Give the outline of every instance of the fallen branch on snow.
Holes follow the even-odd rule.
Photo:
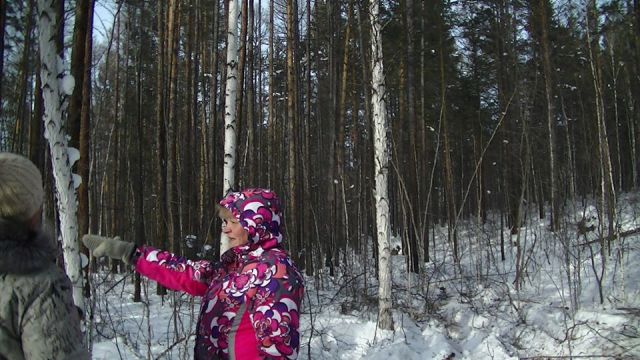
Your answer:
[[[600,238],[583,243],[578,244],[584,246],[605,241],[613,240],[619,237],[625,237],[636,234],[640,233],[640,228],[636,228],[631,230],[625,231],[618,234],[614,234],[613,236],[608,236],[604,238]]]

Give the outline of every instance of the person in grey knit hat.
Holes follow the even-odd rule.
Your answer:
[[[57,245],[42,229],[42,209],[44,193],[40,171],[29,159],[17,154],[0,152],[0,294],[0,360],[7,359],[88,359],[89,355],[84,345],[80,325],[79,313],[73,303],[70,280],[55,262],[57,255]]]
[[[20,155],[5,152],[0,154],[0,217],[5,218],[13,218],[14,220],[23,222],[31,219],[42,206],[44,197],[44,191],[42,185],[42,180],[40,172],[32,162]]]

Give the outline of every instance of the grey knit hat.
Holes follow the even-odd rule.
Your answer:
[[[41,174],[37,167],[28,159],[21,155],[4,152],[0,152],[0,218],[9,218],[21,221],[25,221],[31,219],[36,212],[40,209],[43,203],[44,193]]]

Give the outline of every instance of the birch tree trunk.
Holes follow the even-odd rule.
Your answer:
[[[371,48],[372,54],[371,58],[372,74],[372,98],[374,129],[374,148],[376,221],[378,242],[379,282],[379,311],[378,326],[385,330],[393,330],[394,326],[391,310],[392,305],[391,290],[390,245],[389,238],[390,234],[388,186],[388,163],[389,157],[387,139],[385,84],[383,62],[381,27],[379,21],[379,9],[378,0],[371,0],[369,7],[369,15],[371,26]]]
[[[65,266],[65,270],[72,283],[74,304],[84,310],[83,288],[79,247],[77,239],[77,204],[76,191],[71,171],[71,166],[78,156],[77,151],[69,151],[63,121],[65,114],[64,105],[64,96],[72,93],[73,79],[70,75],[64,75],[62,53],[58,54],[56,50],[56,42],[57,34],[55,0],[38,0],[38,21],[42,87],[45,109],[43,120],[45,127],[45,137],[49,143],[56,190],[57,205],[59,214]]]
[[[229,0],[227,46],[227,64],[225,98],[225,116],[224,114],[225,126],[223,184],[223,197],[231,189],[235,186],[236,181],[235,176],[237,138],[236,119],[236,104],[238,83],[238,37],[237,30],[239,15],[237,0]],[[221,239],[220,252],[221,254],[229,248],[228,239],[221,232]]]
[[[244,107],[245,77],[247,57],[247,42],[248,20],[248,0],[242,0],[242,4],[240,10],[240,31],[237,40],[238,47],[237,48],[238,53],[237,68],[236,93],[237,94],[235,105],[236,109],[235,111],[236,147],[237,171],[241,171],[246,176],[247,162],[246,164],[247,154],[249,150],[246,141],[246,130],[249,125],[247,124]]]

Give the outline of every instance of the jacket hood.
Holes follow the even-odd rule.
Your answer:
[[[57,248],[52,240],[50,236],[41,231],[37,232],[30,231],[23,225],[0,217],[0,273],[19,274],[27,274],[36,272],[44,269],[51,265],[55,261],[57,254]]]
[[[223,207],[230,211],[248,233],[248,238],[251,248],[258,246],[267,249],[279,246],[283,240],[283,236],[281,230],[282,216],[280,202],[275,192],[267,189],[257,188],[250,188],[235,192],[231,192],[223,199],[218,203]]]

